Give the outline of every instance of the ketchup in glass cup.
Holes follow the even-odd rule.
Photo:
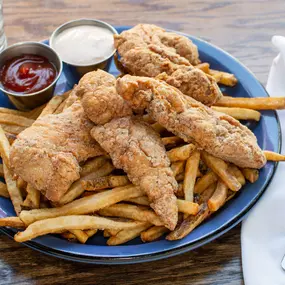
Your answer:
[[[30,94],[42,90],[51,84],[54,80],[57,75],[57,72],[53,64],[48,61],[48,59],[43,56],[30,54],[23,54],[25,55],[18,56],[6,61],[0,70],[0,80],[4,88],[8,91],[25,94]]]

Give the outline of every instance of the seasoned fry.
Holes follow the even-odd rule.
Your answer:
[[[169,158],[171,162],[179,161],[188,159],[190,155],[194,152],[196,148],[195,145],[191,144],[188,144],[183,146],[175,148],[174,148],[167,152],[168,158]]]
[[[16,183],[17,182],[13,180],[13,177],[10,171],[6,165],[7,164],[3,163],[4,174],[8,192],[16,213],[18,217],[21,211],[21,206],[23,202],[23,200],[20,189],[17,187]]]
[[[76,229],[77,230],[70,230],[70,231],[74,236],[80,243],[85,244],[88,239],[88,236],[84,231]]]
[[[228,169],[229,173],[236,177],[238,181],[241,185],[245,185],[246,181],[245,182],[245,178],[242,172],[241,171],[236,165],[230,164],[228,167]]]
[[[5,132],[5,134],[8,140],[10,145],[16,140],[17,136],[14,134],[7,132]]]
[[[194,188],[194,193],[200,194],[201,193],[209,187],[209,186],[217,181],[218,177],[213,171],[208,171],[203,177],[199,179]]]
[[[10,198],[9,192],[8,192],[6,184],[4,184],[4,183],[0,181],[0,195],[1,197]]]
[[[64,99],[64,97],[62,96],[54,96],[46,105],[44,109],[43,109],[41,113],[38,117],[39,118],[49,114],[53,114],[54,112],[62,102]]]
[[[82,198],[81,198],[63,206],[57,208],[43,209],[39,209],[27,211],[22,211],[20,217],[23,222],[28,225],[36,221],[51,218],[62,216],[71,215],[79,215],[91,213],[95,212],[103,208],[127,199],[132,198],[143,196],[144,193],[141,191],[139,187],[129,186],[115,188],[110,191],[106,191]]]
[[[200,194],[199,193],[198,201],[197,201],[199,205],[204,203],[208,201],[211,197],[215,191],[217,183],[215,182],[212,184]]]
[[[236,85],[238,81],[234,75],[229,73],[215,70],[211,69],[210,70],[209,74],[213,77],[214,77],[217,82],[222,84],[228,86],[232,87]]]
[[[1,126],[5,132],[17,135],[22,132],[22,131],[26,129],[26,127],[25,127],[14,125],[1,124]]]
[[[240,170],[242,171],[242,172],[244,176],[249,182],[253,183],[257,181],[259,177],[259,171],[256,169],[245,168]]]
[[[267,161],[285,161],[285,155],[284,155],[270,151],[264,151],[264,153],[266,157]]]
[[[0,127],[0,153],[2,158],[4,162],[9,169],[10,166],[9,156],[10,154],[10,145],[8,140],[2,127]]]
[[[197,172],[199,167],[200,155],[200,151],[196,151],[187,159],[185,167],[185,173],[183,185],[184,194],[185,200],[192,202],[193,202],[194,189],[195,181],[196,183]]]
[[[209,216],[210,212],[206,203],[201,205],[198,214],[195,216],[190,216],[190,215],[179,225],[177,227],[174,231],[170,232],[166,237],[167,240],[178,240],[183,238],[187,235],[200,224]]]
[[[158,123],[157,122],[151,125],[153,129],[157,132],[161,134],[162,132],[166,130],[165,128]]]
[[[184,171],[185,163],[185,161],[176,161],[178,162],[174,162],[171,164],[171,168],[173,172],[174,177],[176,177],[176,176]]]
[[[211,155],[203,151],[202,154],[202,158],[209,168],[211,168],[222,180],[230,189],[234,191],[238,191],[241,187],[242,186],[238,181],[236,177],[230,174],[227,170],[228,166],[227,163],[222,160]]]
[[[195,65],[195,68],[197,68],[203,71],[204,73],[209,74],[210,72],[210,67],[209,63],[203,62],[205,63],[201,63],[197,65]]]
[[[148,222],[154,225],[158,226],[162,226],[164,224],[163,223],[153,210],[140,206],[133,205],[127,204],[115,204],[103,209],[99,210],[99,214],[102,216],[110,216],[127,218],[135,220],[144,222]]]
[[[57,204],[59,205],[63,205],[68,203],[72,201],[78,197],[83,193],[85,189],[83,187],[82,189],[81,180],[76,180],[78,181],[74,182],[70,188],[63,196]],[[83,179],[94,179],[97,177],[104,176],[109,174],[113,171],[114,167],[108,160],[98,171],[95,171],[89,174],[82,178]]]
[[[163,226],[154,226],[141,233],[140,237],[143,242],[150,242],[156,240],[166,233],[170,232],[168,231],[170,230]]]
[[[0,218],[0,227],[10,227],[20,229],[25,228],[25,224],[23,223],[19,217],[6,217],[4,218]]]
[[[77,230],[100,229],[130,229],[138,227],[138,225],[141,225],[141,222],[121,222],[115,221],[101,217],[96,216],[76,215],[67,216],[45,219],[46,220],[37,221],[27,227],[23,232],[19,232],[15,235],[14,239],[18,242],[24,242],[43,235],[51,233],[57,233],[64,230]]]
[[[94,179],[88,180],[85,179],[81,180],[81,184],[84,189],[89,191],[94,190],[100,190],[117,187],[124,186],[130,184],[130,181],[129,181],[127,176],[125,175],[118,176],[112,175],[108,176],[100,177]]]
[[[106,156],[98,156],[100,157],[96,157],[86,162],[82,167],[80,172],[80,176],[83,177],[91,173],[96,171],[102,167],[107,161],[108,160]]]
[[[26,187],[27,195],[23,203],[22,202],[22,207],[30,209],[39,209],[40,205],[40,195],[41,197],[40,191],[39,191],[30,185],[32,184],[27,184],[27,189]]]
[[[276,97],[254,98],[244,98],[238,97],[240,98],[225,96],[224,96],[220,99],[213,105],[217,106],[230,107],[235,107],[251,109],[258,110],[269,110],[284,109],[285,107],[285,97]]]
[[[222,107],[212,106],[211,108],[216,111],[229,115],[238,120],[252,120],[259,121],[261,116],[260,112],[259,112],[255,110],[243,108],[229,107]]]
[[[220,180],[219,180],[217,184],[216,188],[213,194],[209,200],[208,201],[208,207],[210,211],[214,212],[218,210],[225,202],[227,197],[228,189],[226,185]]]
[[[117,245],[125,243],[139,236],[140,236],[141,232],[142,232],[149,228],[152,225],[149,223],[143,223],[139,222],[141,223],[136,227],[125,230],[121,230],[117,235],[113,236],[110,237],[107,242],[108,245]]]
[[[10,114],[6,114],[0,113],[0,124],[13,125],[25,127],[28,127],[32,125],[34,121],[34,120],[21,116]]]

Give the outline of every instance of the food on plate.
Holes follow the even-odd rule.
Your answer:
[[[271,151],[264,151],[265,157],[266,155],[267,160],[274,161],[285,161],[285,156]]]
[[[179,90],[161,81],[150,78],[126,75],[116,81],[117,91],[124,99],[128,101],[134,110],[139,111],[147,110],[154,120],[155,120],[170,131],[188,142],[194,142],[199,147],[215,156],[235,164],[241,167],[259,168],[263,167],[266,162],[266,158],[257,143],[255,135],[246,127],[230,116],[217,112],[188,96],[184,96]]]
[[[55,79],[57,75],[57,71],[55,67],[46,57],[38,55],[30,54],[26,54],[19,56],[15,57],[7,61],[1,66],[0,71],[0,80],[5,90],[10,91],[17,93],[28,94],[36,92],[44,89],[50,85]]]
[[[145,231],[142,232],[140,236],[142,241],[145,242],[150,242],[156,240],[169,231],[166,227],[162,226],[153,226],[151,227]]]
[[[96,190],[94,191],[99,190],[113,188],[123,186],[130,184],[130,182],[127,176],[125,175],[111,175],[109,176],[99,177],[92,179],[87,180],[85,179],[81,180],[81,184],[83,189],[91,191]]]
[[[69,108],[62,113],[57,115],[45,115],[36,120],[34,124],[21,133],[11,147],[10,162],[12,170],[25,181],[29,183],[35,188],[39,190],[51,201],[58,201],[67,191],[73,182],[80,178],[80,168],[79,163],[88,159],[88,158],[100,155],[104,153],[97,143],[92,138],[89,133],[93,125],[86,116],[80,103],[75,103]]]

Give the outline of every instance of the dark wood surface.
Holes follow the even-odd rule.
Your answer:
[[[174,1],[160,0],[126,0],[120,1],[94,0],[27,0],[23,1],[13,0],[4,0],[5,28],[9,44],[25,40],[39,40],[47,38],[57,26],[69,20],[84,17],[97,18],[108,22],[114,25],[132,25],[142,22],[153,23],[168,28],[180,31],[200,37],[217,45],[234,55],[253,71],[261,82],[265,85],[272,60],[276,53],[271,44],[271,37],[275,34],[285,34],[285,1],[251,0],[229,1],[215,0],[192,1],[180,0]],[[115,266],[105,266],[78,264],[49,257],[18,244],[4,236],[0,234],[0,284],[141,284],[189,284],[194,285],[221,284],[243,284],[241,264],[240,227],[238,226],[219,239],[192,252],[164,260],[143,264]]]

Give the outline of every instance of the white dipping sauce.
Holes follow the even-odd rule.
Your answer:
[[[104,60],[112,54],[114,50],[114,45],[113,32],[106,28],[96,26],[88,25],[82,25],[69,28],[60,33],[54,40],[54,48],[59,54],[62,60],[68,63],[75,65],[85,65],[94,64]]]

